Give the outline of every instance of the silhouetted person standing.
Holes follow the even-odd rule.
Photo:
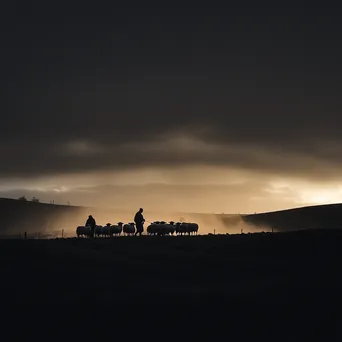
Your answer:
[[[92,237],[94,237],[94,234],[96,223],[95,219],[91,216],[93,215],[89,215],[88,219],[87,220],[85,225],[88,226],[90,226],[91,227]]]
[[[135,214],[134,221],[136,225],[136,231],[135,235],[139,234],[140,237],[143,232],[143,225],[145,221],[145,220],[142,214],[143,210],[141,207],[138,212]]]

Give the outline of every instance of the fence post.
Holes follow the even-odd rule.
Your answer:
[[[62,229],[62,239],[64,236],[64,229]]]
[[[216,235],[216,230],[214,228],[214,235]]]
[[[27,238],[27,232],[25,230],[24,237],[26,241]]]

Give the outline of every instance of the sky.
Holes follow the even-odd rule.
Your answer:
[[[4,6],[1,17],[2,37],[1,69],[0,180],[0,197],[36,196],[43,201],[65,204],[107,206],[134,209],[144,206],[145,211],[167,209],[186,212],[245,213],[268,211],[313,204],[342,202],[341,72],[342,48],[339,40],[342,34],[341,9],[331,7],[301,7],[267,6],[247,1],[241,6],[227,4],[223,7],[198,3],[197,7],[154,5],[132,1],[127,7],[117,2],[27,2],[12,1]]]

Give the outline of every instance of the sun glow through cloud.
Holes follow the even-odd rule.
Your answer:
[[[324,204],[341,203],[342,201],[342,187],[337,187],[339,188],[329,189],[319,189],[315,190],[307,189],[302,190],[300,194],[301,199],[304,203],[317,204]]]
[[[139,170],[91,172],[51,177],[35,178],[21,182],[17,180],[9,181],[2,191],[3,197],[7,196],[17,198],[23,194],[30,198],[34,196],[48,203],[52,200],[56,203],[65,204],[70,202],[76,205],[80,205],[119,208],[133,210],[137,207],[144,206],[149,210],[171,210],[189,212],[224,213],[252,213],[286,209],[299,206],[340,202],[342,198],[341,186],[334,184],[319,184],[296,179],[276,177],[272,175],[225,167],[212,167],[199,165],[191,167],[163,168],[143,168]]]

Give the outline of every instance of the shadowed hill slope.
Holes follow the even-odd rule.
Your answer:
[[[331,204],[327,205],[323,205],[304,207],[279,211],[262,213],[258,214],[248,215],[241,216],[246,223],[258,226],[268,227],[270,229],[273,227],[275,231],[284,231],[310,229],[337,229],[342,228],[342,204]]]
[[[1,224],[0,235],[15,235],[26,232],[30,234],[40,232],[38,233],[46,234],[68,228],[70,225],[74,225],[78,223],[81,217],[84,217],[88,211],[86,208],[62,205],[57,205],[19,200],[0,198],[0,206]]]

